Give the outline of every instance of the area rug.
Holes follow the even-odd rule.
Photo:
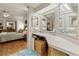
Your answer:
[[[31,49],[25,49],[21,51],[16,53],[16,54],[13,55],[15,56],[39,56],[39,54],[35,51]]]

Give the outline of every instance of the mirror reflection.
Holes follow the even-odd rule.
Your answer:
[[[33,22],[33,27],[37,27],[35,28],[41,31],[43,31],[43,30],[48,32],[52,31],[51,32],[61,33],[71,36],[75,37],[79,37],[79,35],[78,28],[79,30],[78,21],[78,11],[79,13],[78,8],[78,4],[76,3],[64,3],[60,4],[56,4],[53,9],[53,6],[50,10],[42,12],[41,14],[40,11],[36,12],[37,13],[33,15],[35,15],[35,17],[31,19],[33,19],[32,24]]]
[[[63,32],[64,34],[72,36],[77,37],[78,33],[77,35],[77,27],[78,23],[77,25],[78,19],[77,20],[78,15],[77,17],[78,9],[78,4],[72,3],[67,4],[63,3],[65,4],[60,4],[60,17],[59,15],[60,19],[60,24],[62,29],[60,29],[64,31]]]

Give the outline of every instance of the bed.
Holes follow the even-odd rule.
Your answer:
[[[3,42],[14,40],[21,39],[25,36],[21,33],[13,32],[4,32],[0,33],[0,43]]]

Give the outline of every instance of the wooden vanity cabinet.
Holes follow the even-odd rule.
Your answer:
[[[46,49],[46,45],[45,41],[41,40],[35,40],[34,44],[34,48],[36,52],[43,56],[45,55],[46,51],[45,47]]]
[[[48,56],[55,56],[55,53],[53,48],[49,47],[48,48]]]
[[[51,47],[49,47],[48,50],[48,56],[67,56],[69,55],[56,49]]]

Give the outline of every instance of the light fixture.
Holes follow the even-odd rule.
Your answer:
[[[66,4],[63,5],[65,6],[67,10],[71,10],[69,6]]]
[[[5,17],[9,17],[11,15],[8,13],[9,12],[4,10],[3,13],[4,18]]]

